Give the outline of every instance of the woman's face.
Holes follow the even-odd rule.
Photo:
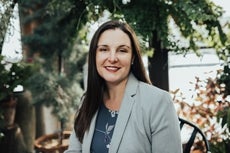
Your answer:
[[[127,34],[122,31],[123,30],[117,29],[111,29],[103,32],[100,37],[97,45],[96,56],[96,67],[99,74],[107,83],[108,84],[115,84],[115,85],[126,81],[127,80],[131,65],[133,55],[132,54],[131,42]]]

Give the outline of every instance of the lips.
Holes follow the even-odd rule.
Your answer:
[[[105,66],[105,68],[106,70],[114,72],[119,70],[120,68],[121,67],[113,66]]]

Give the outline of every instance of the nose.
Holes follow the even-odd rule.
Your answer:
[[[118,58],[116,54],[116,51],[111,51],[108,58],[109,62],[113,62],[111,63],[116,62],[118,61]]]

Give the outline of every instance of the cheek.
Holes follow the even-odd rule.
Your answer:
[[[103,60],[103,56],[100,55],[102,54],[96,54],[96,65],[99,65]]]
[[[96,55],[96,67],[98,71],[98,67],[100,62],[100,58]]]
[[[106,58],[100,54],[96,54],[96,68],[98,72],[104,62]]]
[[[132,60],[132,58],[130,57],[124,57],[122,60],[124,65],[129,66],[131,66]]]

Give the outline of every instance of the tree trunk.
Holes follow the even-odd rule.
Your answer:
[[[153,57],[149,57],[148,59],[149,63],[148,67],[149,73],[150,78],[153,84],[154,85],[164,90],[168,91],[169,89],[169,84],[168,67],[168,52],[166,49],[162,49],[161,46],[161,41],[157,38],[156,33],[157,32],[153,32],[153,38],[151,44],[150,42],[150,47],[152,47],[154,48],[154,52]]]
[[[29,152],[33,152],[34,147],[35,131],[35,111],[34,106],[32,103],[32,97],[30,92],[28,91],[24,91],[23,93],[17,96],[18,98],[17,108],[15,121],[19,126],[21,129],[26,147],[26,150]]]
[[[44,116],[44,112],[43,105],[42,104],[38,104],[36,105],[35,106],[35,110],[36,114],[35,112],[36,116],[35,114],[36,118],[36,135],[35,133],[36,137],[35,135],[36,138],[40,137],[40,136],[45,134],[45,124],[44,120],[45,120]]]
[[[38,25],[39,24],[37,20],[34,20],[30,22],[22,22],[26,19],[25,18],[31,15],[31,13],[33,13],[32,9],[27,8],[26,12],[24,7],[23,9],[21,2],[20,4],[19,2],[19,14],[21,26],[22,36],[26,35],[30,35],[32,34],[34,30]],[[43,106],[39,104],[35,105],[35,117],[33,121],[33,122],[35,125],[36,126],[35,129],[36,130],[35,135],[36,138],[44,134],[45,134],[45,128],[44,117],[44,113]],[[34,55],[28,50],[30,50],[30,46],[23,44],[23,55],[25,60],[28,59],[32,58]]]

